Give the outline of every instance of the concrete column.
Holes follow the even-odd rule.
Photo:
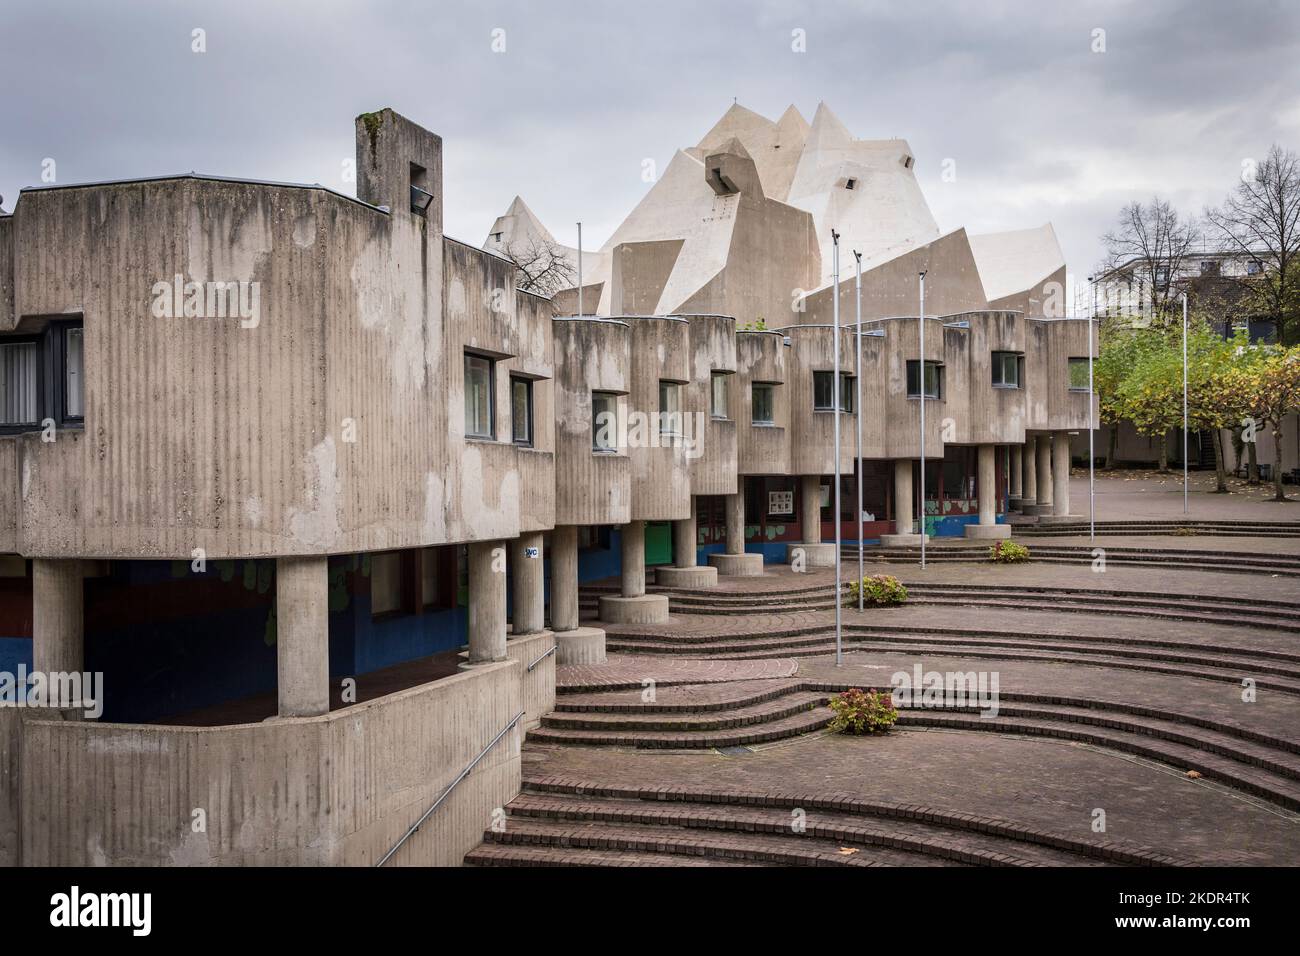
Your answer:
[[[997,493],[996,482],[996,446],[989,444],[980,444],[977,451],[977,476],[978,524],[965,526],[964,533],[966,538],[1010,538],[1010,526],[1006,524],[998,524],[996,520]]]
[[[552,629],[557,632],[572,630],[579,626],[577,528],[573,526],[557,526],[552,533],[551,568],[551,617]]]
[[[735,494],[726,496],[726,553],[732,555],[744,554],[744,494],[739,492]]]
[[[1052,448],[1052,435],[1043,435],[1038,437],[1036,448],[1037,468],[1037,514],[1050,514],[1053,500],[1053,489],[1051,460]]]
[[[911,459],[902,459],[894,461],[894,490],[895,534],[914,534],[913,493],[913,468]]]
[[[645,521],[633,521],[621,528],[621,595],[626,598],[641,596],[645,594]]]
[[[1030,514],[1037,501],[1036,462],[1036,438],[1032,436],[1027,436],[1023,447],[1022,462],[1021,502],[1022,509],[1026,514]]]
[[[678,568],[694,568],[697,563],[697,518],[696,509],[697,501],[696,496],[691,496],[691,514],[689,518],[675,521],[673,525],[674,549],[674,566]]]
[[[1070,440],[1068,432],[1062,431],[1053,435],[1052,454],[1052,489],[1053,515],[1058,516],[1068,516],[1070,512],[1069,478],[1070,470]]]
[[[469,617],[468,640],[469,649],[468,660],[469,665],[505,660],[507,656],[506,601],[506,578],[504,564],[504,543],[497,541],[471,543],[468,547],[468,607]]]
[[[764,559],[761,553],[745,553],[745,497],[743,491],[725,497],[726,538],[724,554],[709,554],[708,562],[720,575],[739,576],[761,576],[764,572],[763,567]],[[743,490],[744,480],[743,476],[738,480]]]
[[[33,564],[33,670],[42,673],[84,671],[84,564],[79,560],[34,559]]]
[[[325,714],[329,711],[328,560],[325,556],[281,557],[276,559],[276,617],[278,714],[282,717],[304,717]]]
[[[556,661],[559,665],[604,663],[606,657],[606,637],[603,629],[579,626],[579,590],[577,528],[573,526],[558,526],[553,530],[551,540],[551,623],[557,649]]]
[[[541,532],[522,533],[515,543],[513,556],[512,623],[512,632],[515,636],[539,632],[545,629],[544,608],[545,603],[543,536]]]
[[[801,497],[800,514],[803,543],[808,544],[821,544],[821,538],[821,477],[817,475],[805,475],[800,478]]]
[[[1010,445],[1009,483],[1009,496],[1013,499],[1021,499],[1022,492],[1023,449],[1021,445]]]

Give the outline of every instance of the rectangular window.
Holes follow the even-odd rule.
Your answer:
[[[769,425],[774,424],[774,393],[775,385],[768,383],[753,383],[752,388],[752,409],[751,420],[754,425]]]
[[[67,327],[64,331],[64,397],[63,418],[80,420],[84,418],[84,338],[83,327]]]
[[[931,361],[925,361],[925,398],[939,400],[942,396],[942,364]],[[920,375],[920,361],[910,359],[907,363],[907,398],[921,398]]]
[[[482,356],[466,353],[465,358],[464,390],[465,410],[465,433],[466,437],[494,439],[493,391],[494,362]]]
[[[712,418],[724,419],[728,418],[728,374],[714,371],[711,376],[711,414]]]
[[[1021,375],[1023,364],[1023,358],[1020,354],[1012,352],[1000,352],[994,351],[992,355],[992,384],[997,387],[1017,388],[1021,387],[1022,381]]]
[[[681,385],[661,380],[659,384],[659,432],[661,436],[676,436],[681,434]]]
[[[833,385],[834,373],[830,371],[814,371],[814,411],[834,411]],[[840,394],[841,410],[851,412],[853,408],[854,377],[845,373],[841,373],[840,380]]]
[[[1089,360],[1085,357],[1081,358],[1071,357],[1069,361],[1068,375],[1069,379],[1069,390],[1074,391],[1089,391]]]
[[[594,451],[613,452],[617,450],[618,425],[617,395],[609,392],[592,392],[592,446]]]
[[[533,382],[527,379],[512,377],[510,381],[511,389],[511,408],[512,440],[516,444],[530,447],[533,443]]]
[[[0,425],[11,426],[35,424],[39,423],[38,404],[38,366],[39,350],[37,342],[0,343]]]

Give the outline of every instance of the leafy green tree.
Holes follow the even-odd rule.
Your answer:
[[[1281,423],[1287,413],[1300,410],[1300,345],[1287,348],[1262,346],[1253,348],[1254,361],[1240,362],[1234,370],[1231,386],[1238,394],[1249,416],[1257,425],[1270,427],[1274,443],[1273,479],[1275,491],[1274,500],[1281,502],[1289,500],[1284,493],[1282,477],[1282,440]]]

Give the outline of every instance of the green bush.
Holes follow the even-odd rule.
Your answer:
[[[998,563],[1018,563],[1030,561],[1030,550],[1026,547],[1009,540],[1007,541],[999,541],[991,546],[989,554],[992,561]]]
[[[856,688],[844,691],[831,699],[828,705],[835,715],[827,726],[831,731],[860,735],[886,732],[898,720],[898,712],[893,706],[891,694],[879,693],[873,689],[866,692]]]
[[[862,578],[861,582],[850,581],[845,602],[857,606],[860,589],[863,594],[864,604],[881,605],[903,604],[908,598],[907,588],[892,575],[881,574]]]

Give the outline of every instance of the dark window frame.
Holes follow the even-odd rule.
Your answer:
[[[464,353],[464,375],[462,384],[464,395],[465,411],[468,411],[470,396],[468,385],[469,377],[469,364],[471,359],[477,359],[487,363],[488,373],[488,433],[471,432],[466,428],[464,437],[468,440],[479,441],[496,441],[497,412],[496,407],[496,370],[497,360],[490,355],[466,349]]]
[[[906,398],[920,400],[925,386],[924,376],[921,370],[921,360],[907,360],[906,367]],[[935,369],[935,394],[926,393],[924,397],[928,401],[942,401],[944,390],[944,363],[932,360],[924,360],[925,367]],[[914,370],[917,376],[917,389],[913,391],[912,382]]]
[[[618,401],[619,393],[603,390],[592,390],[591,395],[592,408],[591,425],[591,444],[593,454],[618,454],[617,442],[618,418]],[[600,412],[597,411],[597,399],[598,395],[602,399],[607,398],[612,401],[616,438],[613,446],[604,446],[597,444],[597,437],[599,426],[597,419]]]
[[[731,399],[729,383],[730,374],[722,371],[712,370],[710,376],[710,390],[709,397],[711,418],[715,420],[730,420],[730,411]],[[723,409],[720,415],[716,407],[716,384],[720,379],[723,384]]]
[[[994,388],[1019,389],[1024,388],[1024,376],[1025,366],[1023,353],[1004,350],[996,350],[991,353],[992,375],[992,384]],[[999,375],[1005,372],[1007,357],[1014,357],[1016,379],[1015,383],[1009,383],[1004,380],[999,381]]]
[[[534,447],[535,437],[534,393],[533,380],[523,376],[511,374],[509,378],[510,386],[511,432],[512,443],[520,447]],[[518,424],[515,414],[515,389],[517,385],[521,385],[525,388],[526,400],[526,425],[527,437],[521,439],[518,435],[516,429]]]
[[[819,369],[813,371],[813,412],[832,412],[836,410],[834,390],[834,370]],[[854,390],[855,376],[848,372],[840,371],[839,392],[840,411],[844,413],[854,413]],[[830,376],[832,384],[832,398],[830,404],[818,404],[819,383],[825,381],[825,376]]]
[[[0,345],[27,344],[36,345],[36,384],[35,393],[36,417],[34,422],[7,424],[0,424],[0,435],[12,435],[42,431],[46,420],[52,420],[56,429],[75,429],[84,427],[84,409],[87,399],[85,376],[86,352],[83,316],[49,319],[43,328],[36,332],[0,336]],[[67,414],[67,332],[74,329],[82,329],[82,394],[83,414],[75,416]]]
[[[1089,393],[1089,388],[1087,384],[1080,386],[1075,386],[1072,382],[1071,370],[1080,365],[1086,370],[1088,361],[1088,357],[1082,357],[1072,356],[1067,359],[1067,387],[1070,392],[1085,394]]]
[[[751,424],[756,426],[767,427],[775,425],[776,399],[776,393],[777,383],[759,382],[752,382],[751,387]],[[764,389],[770,397],[769,402],[769,418],[757,418],[753,412],[756,405],[754,399],[758,389]]]

